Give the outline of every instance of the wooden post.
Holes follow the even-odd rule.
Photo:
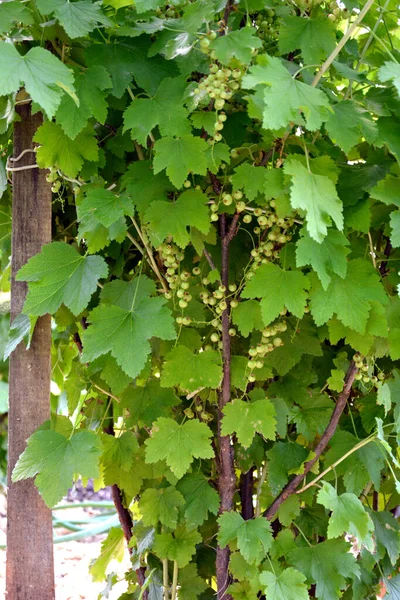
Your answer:
[[[27,439],[41,423],[50,417],[50,358],[51,340],[50,315],[38,319],[30,350],[26,350],[23,343],[11,354],[9,382],[10,398],[9,408],[8,485],[6,591],[6,600],[55,600],[54,582],[52,515],[35,488],[33,479],[11,484],[11,475],[18,458],[25,448]],[[39,252],[43,244],[51,242],[51,207],[52,197],[50,185],[46,181],[46,172],[35,168],[13,173],[12,250],[11,320],[22,311],[27,289],[25,282],[15,282],[15,275],[31,256]],[[34,147],[32,139],[35,132],[42,122],[41,113],[31,115],[31,105],[27,103],[16,107],[21,120],[14,125],[14,158],[18,157],[23,150]],[[20,167],[36,163],[35,153],[27,153],[18,161],[13,163],[13,167]]]

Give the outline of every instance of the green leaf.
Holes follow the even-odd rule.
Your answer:
[[[27,335],[28,341],[25,348],[29,349],[32,335],[36,322],[36,318],[32,318],[22,313],[20,313],[15,317],[10,325],[8,340],[4,352],[4,359],[5,361],[24,339]]]
[[[161,83],[154,97],[150,99],[139,98],[134,100],[130,106],[124,111],[124,131],[131,130],[132,138],[137,140],[141,144],[146,145],[148,136],[157,125],[162,136],[174,136],[178,137],[190,134],[191,130],[190,124],[187,118],[189,113],[183,104],[183,96],[187,83],[181,78],[166,78]]]
[[[127,418],[127,425],[144,425],[147,427],[151,427],[154,421],[161,416],[166,417],[170,415],[172,408],[180,403],[180,399],[169,389],[161,389],[158,381],[150,381],[143,387],[129,387],[123,394],[121,398],[121,406],[128,409],[131,416]]]
[[[293,16],[287,16],[282,20],[282,24],[279,30],[278,45],[281,53],[286,54],[300,48],[306,64],[320,63],[328,56],[335,46],[336,42],[335,30],[331,22],[325,18],[308,18]]]
[[[163,533],[155,535],[155,542],[153,548],[154,553],[162,560],[166,559],[177,562],[179,568],[184,567],[189,563],[196,550],[196,545],[200,543],[202,539],[201,535],[195,530],[188,531],[184,527],[180,526],[173,533]]]
[[[249,300],[238,303],[240,304],[236,308],[232,310],[232,323],[236,325],[243,336],[247,337],[254,330],[262,330],[264,326],[261,313],[260,303],[255,300]]]
[[[247,26],[235,31],[229,32],[225,35],[218,37],[212,42],[211,47],[219,61],[228,66],[234,58],[246,65],[251,61],[253,49],[257,49],[262,47],[262,42],[255,34],[255,29]]]
[[[129,472],[133,464],[135,455],[138,450],[138,444],[136,439],[132,432],[126,431],[120,436],[116,437],[112,435],[103,434],[101,439],[103,448],[103,453],[101,457],[101,461],[103,468],[103,478],[106,485],[118,484],[121,476],[121,471]]]
[[[393,204],[400,207],[400,178],[392,175],[387,175],[386,178],[380,180],[375,187],[372,188],[369,192],[371,197],[381,201],[387,204]]]
[[[178,345],[169,352],[164,363],[161,379],[161,387],[170,387],[178,384],[182,389],[192,392],[202,386],[214,388],[219,387],[222,376],[222,371],[219,354],[215,351],[211,350],[196,354],[188,348],[182,345]]]
[[[270,489],[272,494],[277,495],[289,480],[289,474],[297,470],[307,458],[309,453],[307,449],[294,442],[276,442],[272,448],[267,454],[269,460],[268,481]]]
[[[393,247],[400,247],[400,210],[392,212],[390,216],[391,235],[390,239]]]
[[[262,264],[257,270],[252,278],[246,285],[241,296],[247,298],[261,298],[261,310],[263,319],[265,325],[269,325],[279,314],[285,307],[296,316],[300,318],[303,316],[307,298],[306,290],[309,288],[308,278],[299,271],[287,271],[282,269],[276,264],[269,263],[267,264]]]
[[[285,161],[284,169],[285,173],[292,176],[292,182],[290,198],[293,209],[300,209],[306,212],[307,221],[306,225],[310,236],[321,244],[327,234],[327,227],[331,225],[331,218],[341,231],[343,226],[342,204],[337,194],[335,186],[329,177],[312,173],[298,160],[292,158]]]
[[[185,516],[189,529],[203,524],[208,517],[208,513],[217,514],[219,507],[219,496],[217,492],[208,482],[207,478],[200,472],[186,474],[177,484],[177,488],[184,498],[186,503],[185,510]]]
[[[322,435],[330,419],[333,409],[333,405],[331,399],[325,395],[308,391],[305,395],[293,399],[300,405],[292,408],[293,421],[296,423],[297,432],[302,435],[308,441],[312,441],[317,433]]]
[[[221,431],[222,435],[230,435],[236,432],[237,438],[240,444],[246,448],[250,446],[256,433],[260,433],[265,439],[275,439],[275,433],[276,424],[275,413],[275,408],[271,402],[267,398],[250,402],[246,402],[239,399],[235,399],[224,407]]]
[[[155,175],[151,166],[151,161],[137,161],[130,164],[122,177],[122,186],[126,188],[126,192],[131,196],[140,215],[143,215],[151,202],[163,199],[167,199],[167,194],[176,190],[164,172]]]
[[[160,297],[155,298],[150,296],[154,289],[154,284],[142,276],[128,282],[117,280],[104,286],[102,293],[102,301],[89,315],[88,320],[92,325],[85,330],[83,337],[84,351],[82,357],[82,361],[91,361],[100,356],[110,352],[122,369],[133,378],[139,374],[144,366],[151,348],[148,340],[153,337],[157,337],[161,339],[174,339],[176,335],[170,310],[165,306],[166,300]]]
[[[179,571],[179,590],[185,600],[197,600],[207,588],[207,585],[204,579],[198,575],[196,565],[194,564],[190,564],[185,567]]]
[[[331,109],[326,95],[320,90],[303,83],[293,78],[278,58],[265,55],[264,65],[257,65],[250,68],[248,72],[243,78],[242,85],[243,89],[255,89],[259,86],[263,86],[262,116],[264,129],[279,129],[286,126],[292,122],[298,125],[302,125],[313,131],[318,129],[324,121],[328,119]]]
[[[39,254],[32,257],[19,271],[16,280],[29,282],[29,290],[24,306],[24,312],[29,315],[40,316],[47,313],[54,314],[63,303],[68,307],[74,315],[78,315],[88,304],[92,295],[96,291],[98,280],[107,277],[108,268],[103,258],[99,256],[82,256],[71,246],[63,242],[54,242],[44,246]]]
[[[243,189],[246,196],[249,200],[254,200],[257,196],[259,194],[264,192],[265,178],[267,172],[264,168],[256,167],[248,163],[244,163],[235,169],[235,173],[231,179],[233,188],[238,190]]]
[[[94,582],[102,581],[106,579],[106,571],[109,564],[112,560],[116,560],[122,563],[125,553],[125,540],[122,528],[116,528],[112,527],[108,533],[107,538],[101,542],[101,552],[99,556],[91,566],[89,570]]]
[[[104,123],[107,117],[108,106],[105,96],[106,91],[112,86],[111,78],[105,68],[100,65],[90,67],[83,73],[76,74],[75,79],[76,94],[79,101],[79,105],[69,96],[64,95],[61,101],[56,114],[56,120],[68,137],[74,139],[86,126],[90,118],[93,117],[100,123]]]
[[[146,447],[146,462],[154,463],[164,459],[178,479],[182,478],[189,468],[195,458],[212,458],[214,453],[209,440],[212,436],[212,433],[208,426],[196,420],[187,421],[180,425],[175,421],[171,419],[161,417],[154,423],[152,431],[152,436],[145,441]]]
[[[370,263],[362,259],[355,259],[348,263],[347,274],[345,280],[332,274],[332,280],[325,291],[317,278],[312,278],[312,286],[310,294],[310,306],[315,322],[319,326],[326,322],[335,314],[344,325],[362,334],[365,333],[372,301],[387,305],[387,298],[376,271]]]
[[[29,25],[33,23],[33,19],[32,14],[26,6],[15,0],[0,3],[0,33],[7,33],[16,22],[21,23],[25,25]]]
[[[95,478],[99,477],[99,456],[101,452],[100,440],[92,431],[80,431],[74,434],[68,439],[61,434],[51,430],[35,432],[28,440],[27,447],[20,457],[13,471],[12,479],[14,483],[35,476],[35,484],[44,500],[49,507],[53,507],[63,498],[76,475]]]
[[[359,569],[355,557],[350,553],[351,545],[343,540],[328,540],[311,547],[303,546],[292,551],[289,555],[290,562],[294,564],[296,568],[306,576],[309,582],[316,583],[316,597],[322,600],[335,600],[342,597],[341,591],[346,587],[347,579],[359,576]]]
[[[180,188],[190,172],[196,174],[205,175],[207,168],[207,162],[205,154],[208,147],[205,141],[201,138],[190,135],[186,135],[179,138],[165,137],[157,141],[154,146],[155,153],[154,164],[154,173],[156,174],[165,169],[168,176],[173,184],[178,188]]]
[[[118,195],[104,188],[92,188],[86,192],[83,200],[78,207],[78,218],[83,219],[87,218],[89,214],[98,222],[105,227],[109,227],[125,215],[133,215],[134,210],[132,202],[125,194]]]
[[[160,523],[172,529],[176,528],[178,519],[178,509],[185,504],[182,494],[171,485],[170,487],[158,489],[149,488],[145,490],[141,496],[138,507],[143,519],[143,523],[147,526],[151,525],[156,526]]]
[[[42,168],[48,168],[56,166],[68,176],[74,178],[79,172],[83,165],[85,160],[90,161],[96,161],[98,158],[98,148],[96,139],[91,131],[85,130],[80,133],[72,140],[66,135],[58,124],[51,122],[46,122],[37,129],[33,140],[40,144],[36,154],[38,165]]]
[[[316,500],[331,512],[327,533],[329,539],[338,537],[346,533],[353,535],[371,551],[374,545],[372,538],[373,524],[370,517],[359,500],[354,494],[348,493],[344,493],[339,496],[334,488],[328,482],[323,482],[322,487],[318,493]]]
[[[386,600],[400,600],[400,575],[396,575],[395,577],[390,578],[384,578],[383,581],[387,592],[385,596]]]
[[[85,36],[100,25],[109,26],[113,23],[101,11],[102,2],[92,2],[92,0],[81,0],[76,2],[72,2],[68,1],[58,4],[54,12],[56,17],[65,30],[68,36],[72,39]]]
[[[395,567],[398,561],[400,554],[400,527],[398,522],[390,512],[379,511],[371,511],[371,517],[374,524],[376,538],[379,546],[386,550],[392,564]]]
[[[16,93],[23,84],[33,101],[38,103],[42,107],[49,119],[53,117],[64,93],[68,93],[76,100],[73,84],[74,80],[73,73],[55,56],[43,48],[39,47],[31,48],[23,57],[13,44],[0,41],[0,69],[2,76],[0,83],[0,96]]]
[[[297,241],[296,256],[296,265],[300,267],[310,264],[318,276],[325,291],[331,281],[331,274],[335,273],[342,278],[346,278],[347,268],[347,260],[346,258],[350,251],[348,248],[349,243],[345,236],[340,232],[329,228],[326,236],[321,244],[312,239],[308,233],[303,228],[302,237]]]
[[[374,142],[378,135],[378,130],[375,122],[368,111],[358,104],[352,101],[342,101],[333,107],[334,112],[328,119],[325,126],[331,138],[346,152],[359,143],[363,136],[369,142]]]
[[[224,547],[236,539],[238,548],[240,552],[246,561],[251,564],[256,563],[260,563],[266,555],[271,546],[273,540],[270,523],[265,518],[261,517],[245,521],[239,513],[224,511],[218,519],[219,528],[218,539],[220,547]]]
[[[383,66],[381,66],[378,72],[379,78],[382,82],[388,81],[392,81],[398,92],[400,95],[400,65],[392,61],[386,61]]]
[[[152,202],[145,214],[145,219],[150,223],[150,235],[153,245],[157,247],[170,235],[181,248],[186,247],[190,241],[190,228],[195,227],[204,234],[208,234],[210,227],[210,223],[209,210],[207,206],[208,198],[204,193],[199,190],[188,190],[179,196],[178,200],[174,202],[156,201]]]
[[[269,600],[308,600],[309,598],[307,587],[305,584],[305,577],[298,571],[291,567],[282,571],[279,576],[271,572],[263,571],[260,576],[260,581],[263,586],[265,586],[265,593]]]

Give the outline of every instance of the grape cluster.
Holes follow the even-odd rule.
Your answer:
[[[175,7],[175,6],[171,4],[172,5],[167,5],[163,7],[160,7],[156,8],[156,13],[157,17],[161,19],[176,18],[176,19],[181,17],[181,7]]]
[[[263,360],[266,355],[284,344],[283,340],[278,334],[287,331],[287,322],[284,320],[278,322],[265,328],[262,332],[261,342],[254,346],[250,347],[248,354],[249,354],[249,359],[247,365],[248,369],[250,369],[250,373],[248,376],[248,381],[252,382],[256,381],[256,375],[254,371],[257,369],[262,369],[264,365],[264,361]],[[284,317],[287,312],[286,307],[280,314]]]
[[[50,168],[48,173],[46,177],[47,182],[52,184],[51,189],[52,193],[58,193],[60,190],[62,183],[62,182],[56,169],[54,168]]]
[[[275,12],[271,9],[267,9],[263,14],[259,13],[256,17],[255,24],[257,31],[257,36],[262,40],[266,40],[277,35],[276,23],[274,22]]]
[[[364,384],[371,383],[375,386],[379,381],[383,381],[385,378],[384,372],[380,372],[376,375],[373,374],[374,369],[374,365],[368,363],[368,359],[359,353],[356,353],[353,358],[355,365],[359,371],[355,376],[355,379],[362,382]]]
[[[210,65],[210,74],[201,80],[198,84],[193,93],[198,99],[207,103],[211,100],[216,111],[220,111],[225,107],[225,102],[231,99],[233,95],[240,87],[240,81],[242,74],[240,69],[231,69],[219,66],[216,62]],[[210,143],[221,141],[222,137],[221,132],[227,117],[225,113],[217,115],[213,137],[210,139]],[[203,38],[204,41],[208,38]]]
[[[340,8],[335,0],[332,0],[328,5],[328,10],[330,10],[329,14],[328,15],[328,19],[333,22],[339,21],[341,20],[348,19],[350,15],[350,13],[347,8]]]

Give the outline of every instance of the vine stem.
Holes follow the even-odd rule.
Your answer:
[[[342,456],[334,463],[322,472],[314,479],[306,485],[301,488],[301,489],[296,491],[296,495],[302,493],[308,489],[313,486],[322,478],[328,473],[336,468],[339,464],[345,460],[355,452],[376,439],[376,435],[372,435],[356,444],[354,447]]]
[[[173,577],[171,593],[171,600],[176,600],[177,598],[177,594],[178,574],[178,564],[175,560],[174,562],[173,571]]]
[[[164,596],[164,600],[168,600],[169,595],[169,591],[168,570],[168,559],[163,559],[162,564],[163,562],[163,578]]]
[[[282,503],[290,496],[295,493],[297,489],[308,473],[319,459],[335,432],[341,416],[348,400],[354,380],[358,370],[353,361],[352,361],[346,374],[344,386],[342,391],[337,398],[336,405],[328,425],[314,450],[314,457],[304,464],[303,472],[295,476],[283,489],[277,497],[264,513],[264,516],[269,520],[273,519]]]
[[[351,37],[364,18],[375,2],[375,0],[367,0],[366,4],[360,12],[358,16],[352,24],[329,56],[323,64],[321,68],[314,78],[312,83],[312,87],[316,87],[322,77],[329,68],[340,52],[344,46]]]
[[[155,261],[153,253],[144,236],[139,226],[134,217],[130,217],[133,224],[141,240],[146,251],[152,268],[160,282],[162,286],[164,294],[168,292],[168,288],[166,286],[165,282],[157,265]]]

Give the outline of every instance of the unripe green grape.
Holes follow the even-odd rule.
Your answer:
[[[255,227],[253,230],[254,234],[258,235],[262,232],[261,231],[260,227]]]
[[[254,214],[256,217],[260,217],[262,215],[262,211],[263,212],[261,208],[257,208],[254,210]]]
[[[177,292],[177,297],[179,298],[183,298],[184,294],[184,291],[181,289],[180,288]]]
[[[225,104],[225,100],[221,98],[218,98],[215,102],[215,107],[217,110],[221,110],[224,106]]]
[[[215,343],[218,342],[219,342],[220,338],[218,334],[214,332],[213,332],[210,337],[211,341]]]
[[[227,115],[224,113],[222,113],[218,115],[218,121],[221,123],[226,122],[227,118]]]
[[[229,284],[228,288],[230,292],[235,292],[237,288],[237,285],[233,283],[231,284]]]
[[[361,369],[363,366],[363,362],[358,360],[354,362],[356,363],[355,364],[356,368]]]
[[[222,131],[224,127],[223,123],[219,122],[218,121],[215,125],[215,130],[218,131]]]
[[[250,214],[246,214],[243,218],[243,222],[248,224],[249,223],[252,221],[252,216]]]
[[[232,300],[230,304],[231,304],[231,308],[236,308],[238,306],[239,302],[236,300]]]
[[[264,364],[263,361],[259,360],[257,362],[256,360],[256,365],[255,365],[257,369],[259,369],[263,368]]]
[[[179,252],[177,253],[176,254],[176,260],[181,261],[184,259],[184,254],[180,252]]]
[[[51,190],[53,193],[57,193],[60,190],[61,186],[61,181],[59,180],[55,180],[52,186],[51,185]]]
[[[377,376],[380,381],[384,380],[385,378],[385,374],[383,372],[379,372]]]
[[[210,219],[213,223],[214,222],[218,221],[219,218],[217,214],[213,213],[213,215],[212,213]]]
[[[269,204],[270,204],[270,207],[274,208],[276,207],[276,203],[275,200],[271,200]]]
[[[209,305],[214,306],[216,305],[217,301],[214,297],[210,297],[208,303]]]
[[[283,342],[281,338],[277,337],[275,339],[274,337],[273,343],[274,347],[278,347],[283,345]]]
[[[185,180],[183,184],[185,188],[190,188],[191,186],[191,182],[189,180]]]
[[[249,356],[254,357],[257,355],[257,351],[256,348],[252,347],[248,350]]]
[[[175,319],[178,324],[182,324],[183,318],[181,316],[177,316],[179,317],[175,317],[177,318]]]
[[[205,286],[207,286],[210,282],[208,278],[206,277],[205,276],[202,280],[202,284]]]
[[[164,295],[165,298],[169,300],[170,299],[172,298],[172,294],[169,292],[165,292]]]
[[[204,347],[204,351],[208,351],[212,350],[212,346],[210,344],[206,344]]]
[[[260,226],[264,227],[268,225],[268,220],[265,216],[262,216],[258,217],[258,222]]]
[[[189,407],[184,410],[184,414],[185,414],[187,418],[192,419],[194,417],[194,413],[192,409]]]
[[[224,296],[224,294],[218,290],[216,290],[213,292],[213,296],[218,299],[222,299]]]
[[[238,69],[234,69],[232,72],[232,77],[235,79],[239,79],[242,75],[241,71]]]
[[[187,281],[190,277],[190,273],[187,271],[183,271],[180,276],[183,281]]]
[[[258,250],[254,248],[255,249],[252,249],[250,253],[253,258],[257,257],[259,255],[259,251]]]
[[[277,259],[281,258],[280,257],[280,253],[279,251],[275,251],[274,253],[273,251],[273,257]]]
[[[371,378],[371,382],[375,384],[378,382],[378,378],[376,376],[372,376]]]
[[[256,381],[256,376],[253,374],[249,374],[248,378],[247,378],[250,383],[252,383]]]
[[[210,72],[213,74],[217,73],[217,72],[219,69],[218,65],[214,64],[213,64],[211,65],[210,66]]]
[[[237,203],[236,208],[237,212],[242,212],[246,209],[246,205],[244,201],[241,201]]]
[[[215,133],[214,136],[213,135],[215,141],[218,142],[222,140],[222,135],[219,133]]]
[[[185,290],[189,289],[190,285],[189,282],[185,281],[184,280],[181,284],[181,288],[184,290]]]
[[[192,321],[190,317],[185,316],[182,321],[183,325],[187,326],[191,324]]]
[[[221,301],[219,304],[219,309],[220,307],[221,311],[223,311],[227,309],[227,302],[225,301]]]
[[[192,295],[187,292],[184,292],[184,299],[188,302],[190,302],[192,299]]]
[[[282,244],[286,243],[287,239],[287,237],[283,234],[282,234],[278,236],[278,240],[277,241],[281,244]]]
[[[369,376],[364,375],[362,378],[362,381],[365,383],[369,383],[370,381],[370,380]]]
[[[220,69],[216,72],[216,77],[220,80],[226,79],[224,78],[226,77],[224,72]]]
[[[268,239],[272,241],[275,241],[277,236],[276,235],[275,233],[271,232],[268,235]]]
[[[223,84],[221,80],[217,79],[216,79],[214,83],[214,88],[221,88]]]
[[[179,307],[183,309],[187,307],[187,303],[186,300],[182,299],[180,300],[179,301]]]
[[[362,365],[361,370],[365,372],[367,372],[369,367],[367,366],[369,365]]]
[[[197,275],[196,276],[200,274],[201,272],[200,268],[198,267],[194,267],[192,270],[193,275]]]
[[[235,191],[234,190],[233,195],[232,193],[234,199],[238,201],[242,199],[243,195],[243,192],[239,190]]]
[[[236,333],[236,329],[232,328],[231,327],[228,331],[228,334],[232,337],[234,337],[235,336],[237,332]]]
[[[237,158],[239,155],[238,151],[236,149],[232,149],[230,153],[231,157],[233,158]]]
[[[210,208],[211,210],[211,212],[217,212],[218,210],[218,205],[216,204],[212,204]]]
[[[211,40],[215,40],[217,37],[217,33],[214,31],[209,31],[207,34],[207,35]],[[216,64],[215,66],[217,66]],[[218,70],[218,67],[217,68]]]
[[[247,367],[252,370],[252,369],[256,368],[256,361],[250,360],[249,360],[247,364]]]
[[[175,269],[171,267],[167,269],[167,274],[169,275],[173,275],[175,273]]]
[[[357,381],[361,381],[363,376],[362,375],[361,373],[356,373],[355,378]]]

